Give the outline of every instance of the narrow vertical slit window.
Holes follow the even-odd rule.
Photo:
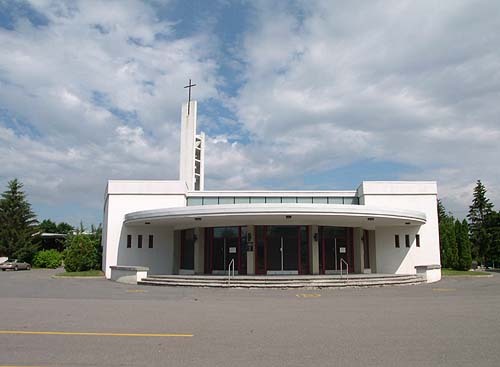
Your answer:
[[[399,234],[398,236],[396,233],[395,238],[395,246],[396,248],[400,248]]]
[[[142,248],[142,235],[138,235],[138,248]]]
[[[416,247],[420,247],[420,235],[418,234],[416,234]]]
[[[410,238],[409,234],[406,234],[405,237],[405,244],[408,249],[410,246]]]
[[[131,248],[132,246],[132,237],[131,235],[127,235],[127,248]]]
[[[149,246],[147,247],[152,248],[153,248],[154,242],[154,240],[153,235],[149,235]]]

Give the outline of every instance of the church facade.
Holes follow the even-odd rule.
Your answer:
[[[180,170],[179,181],[144,181],[108,180],[105,195],[103,237],[103,269],[109,279],[115,266],[148,267],[151,274],[226,274],[230,265],[239,275],[305,275],[336,274],[342,271],[352,273],[409,274],[423,273],[429,283],[441,279],[437,206],[437,184],[431,181],[364,181],[354,190],[300,191],[211,191],[204,190],[204,134],[196,134],[197,103],[191,100],[182,107]]]

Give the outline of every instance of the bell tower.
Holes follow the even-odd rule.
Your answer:
[[[181,128],[180,155],[180,180],[186,182],[189,191],[204,191],[204,159],[205,137],[205,133],[196,134],[197,102],[189,99],[182,107]],[[193,86],[190,81],[189,86]]]

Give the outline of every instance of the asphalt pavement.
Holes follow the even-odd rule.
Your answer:
[[[283,290],[211,289],[152,287],[120,284],[102,279],[54,279],[52,269],[0,273],[0,366],[321,366],[500,366],[500,273],[488,278],[446,278],[435,284],[370,288]]]

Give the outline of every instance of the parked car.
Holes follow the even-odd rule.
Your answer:
[[[22,270],[30,270],[31,268],[30,264],[25,262],[21,262],[16,259],[12,260],[9,260],[0,265],[0,269],[3,271],[8,270],[15,270],[13,271]]]

